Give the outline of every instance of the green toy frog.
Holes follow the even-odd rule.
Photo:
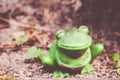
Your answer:
[[[56,63],[59,66],[74,70],[77,69],[82,68],[86,66],[88,64],[100,53],[101,53],[104,48],[102,44],[92,44],[92,39],[90,35],[88,35],[89,32],[88,27],[87,27],[83,25],[81,26],[77,29],[68,30],[68,31],[61,30],[56,33],[56,36],[57,40],[53,42],[52,46],[50,47],[49,54],[45,55],[41,58],[41,60],[44,65],[48,65],[52,66]]]

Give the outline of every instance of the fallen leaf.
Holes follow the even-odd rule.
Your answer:
[[[29,37],[26,35],[22,36],[21,38],[17,43],[17,45],[22,45],[26,42],[28,41]]]
[[[23,31],[16,31],[12,33],[11,36],[12,39],[16,41],[14,42],[17,42],[21,40],[22,36],[26,35],[25,34],[25,32]]]

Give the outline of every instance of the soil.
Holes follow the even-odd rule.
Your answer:
[[[35,46],[41,48],[43,53],[47,54],[50,47],[50,46],[55,39],[55,31],[60,30],[58,29],[63,29],[67,30],[68,29],[77,28],[81,25],[83,24],[88,26],[90,30],[90,34],[93,38],[93,43],[100,43],[104,44],[105,48],[103,52],[98,56],[95,58],[91,64],[94,66],[95,70],[93,73],[89,74],[80,75],[79,73],[70,73],[70,79],[74,79],[76,80],[80,79],[85,80],[97,80],[101,79],[108,80],[119,80],[120,76],[116,73],[116,70],[114,66],[115,63],[111,60],[111,56],[115,53],[120,53],[120,27],[119,29],[120,23],[119,24],[120,19],[119,0],[114,1],[110,0],[89,0],[91,1],[85,0],[70,0],[72,1],[67,0],[63,1],[57,0],[53,0],[49,1],[45,0],[35,0],[37,1],[31,0],[27,1],[23,0],[12,0],[14,1],[1,0],[0,3],[0,77],[13,77],[18,78],[21,80],[34,80],[39,78],[44,79],[42,78],[49,79],[56,79],[53,76],[52,72],[54,69],[51,71],[49,68],[45,68],[38,59],[28,60],[26,58],[27,54],[27,50],[33,46]],[[16,46],[17,40],[13,34],[18,34],[17,36],[21,35],[22,32],[24,32],[28,35],[29,39],[26,43],[20,46]]]

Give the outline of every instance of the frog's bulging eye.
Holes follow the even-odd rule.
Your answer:
[[[84,25],[81,25],[79,28],[79,30],[84,32],[88,34],[89,32],[88,27]]]
[[[56,32],[56,38],[59,39],[64,36],[65,32],[64,30],[60,30]]]

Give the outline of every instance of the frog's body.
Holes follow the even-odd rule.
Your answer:
[[[53,42],[52,46],[50,48],[50,55],[49,53],[50,58],[54,61],[56,61],[56,63],[60,66],[65,67],[71,69],[77,69],[85,66],[90,63],[92,59],[100,53],[103,49],[103,45],[101,44],[92,44],[92,39],[90,35],[88,35],[88,31],[89,32],[87,27],[85,26],[80,26],[80,28],[79,29],[75,29],[67,31],[62,31],[62,30],[57,32],[56,34],[57,40]],[[46,62],[45,63],[46,65]]]

